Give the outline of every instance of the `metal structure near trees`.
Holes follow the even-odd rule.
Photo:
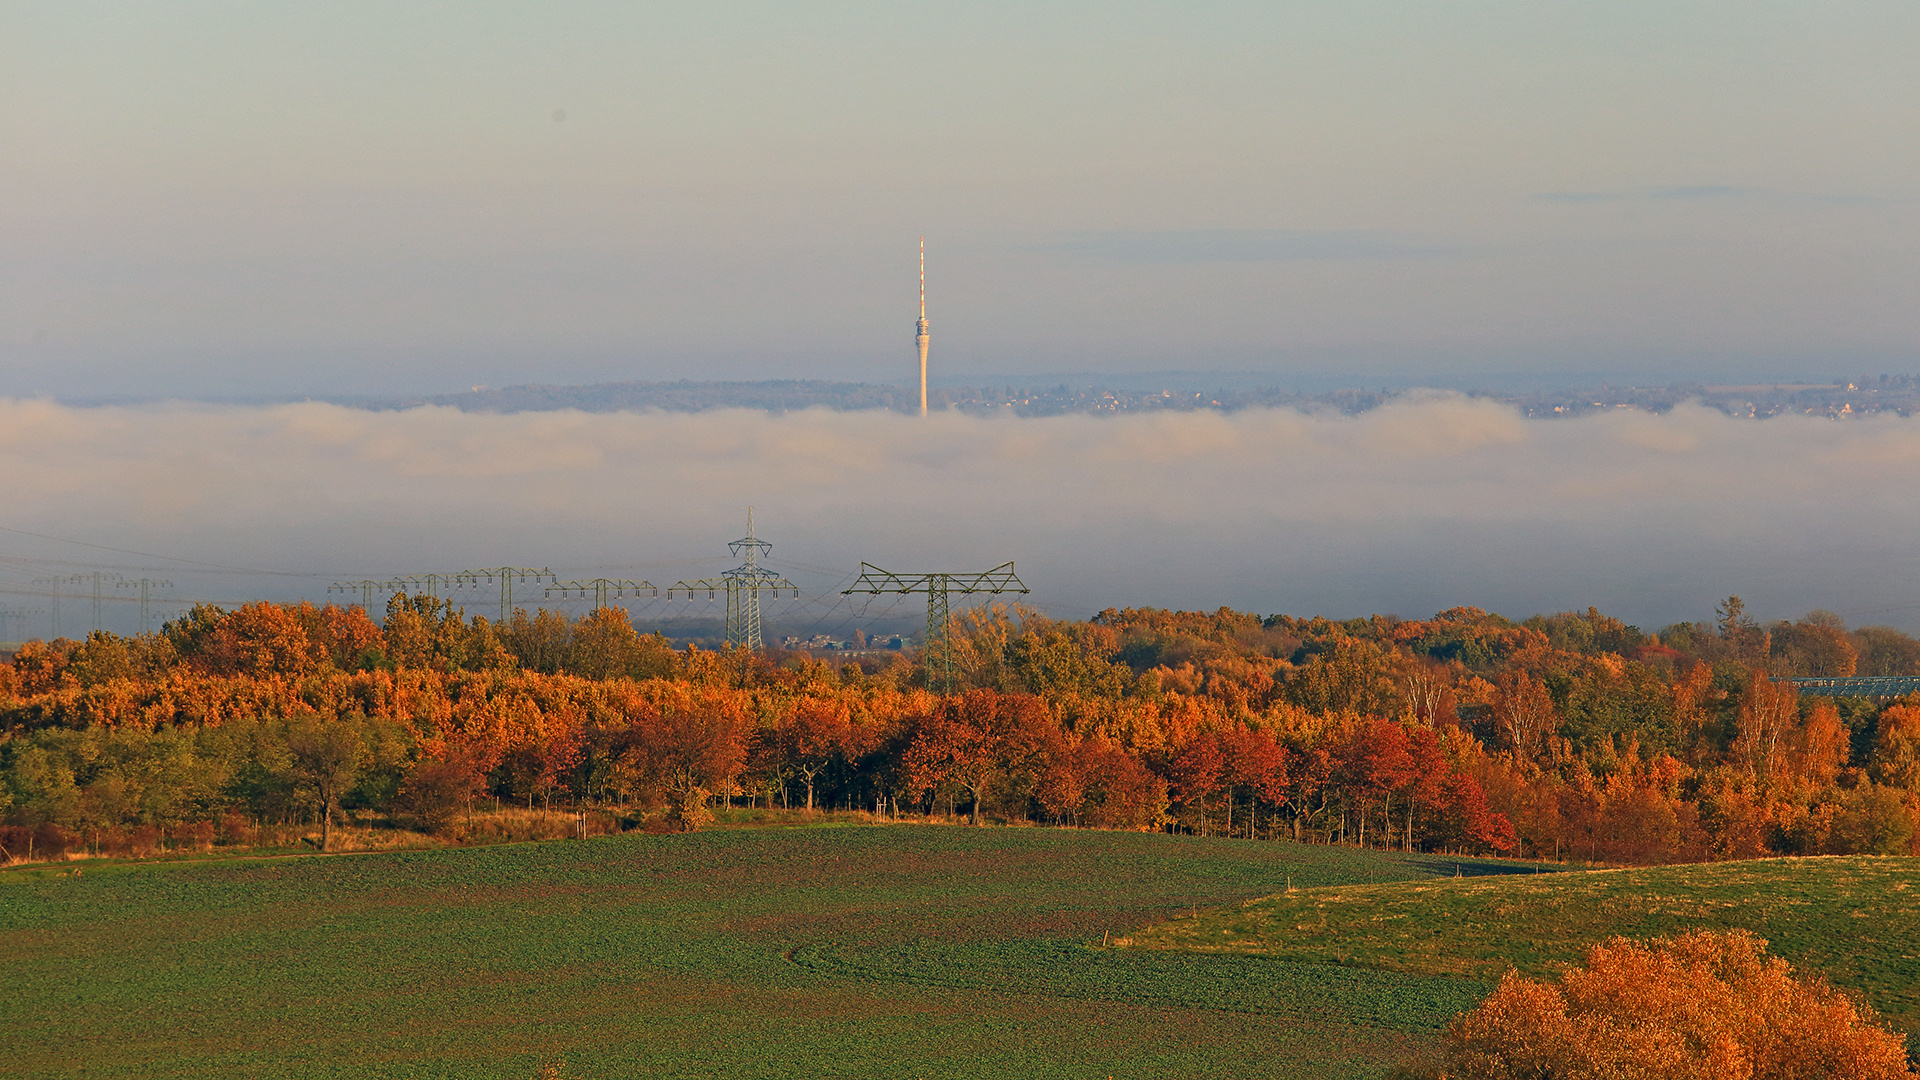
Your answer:
[[[123,581],[123,576],[115,572],[95,570],[85,574],[75,575],[73,581],[91,582],[92,615],[90,631],[96,633],[102,629],[103,586],[108,582],[117,583]]]
[[[483,583],[490,584],[499,583],[499,625],[505,625],[509,620],[513,607],[513,585],[517,582],[538,584],[542,582],[556,580],[552,570],[545,568],[498,567],[458,571],[450,577],[453,588],[470,587],[477,588]]]
[[[142,634],[147,633],[149,628],[150,603],[152,598],[152,589],[173,589],[173,582],[166,580],[142,578],[136,580],[119,582],[118,587],[139,589],[140,617],[139,627]]]
[[[1904,676],[1849,676],[1845,677],[1793,677],[1774,679],[1775,683],[1792,684],[1800,694],[1812,696],[1847,697],[1898,697],[1920,691],[1920,677]]]
[[[23,639],[26,628],[26,621],[29,616],[42,613],[42,609],[18,607],[0,607],[0,641],[11,642],[17,640],[5,631],[10,624],[17,624]]]
[[[728,644],[755,652],[764,647],[761,631],[760,593],[791,589],[797,599],[800,590],[784,577],[759,565],[760,558],[772,551],[772,544],[755,537],[752,508],[748,507],[747,536],[728,545],[733,556],[744,560],[741,566],[725,572],[719,579],[680,580],[667,589],[667,599],[671,600],[676,592],[685,592],[687,600],[692,600],[694,592],[705,590],[710,601],[722,590],[727,596],[726,633]]]
[[[1031,592],[1016,575],[1013,562],[1009,561],[988,571],[973,573],[928,572],[903,574],[884,570],[863,561],[860,575],[855,584],[842,593],[901,594],[925,593],[928,597],[927,633],[924,648],[928,669],[928,686],[938,692],[950,692],[954,682],[953,660],[950,637],[950,594],[995,593],[1015,592],[1024,594]]]
[[[383,590],[391,584],[385,580],[363,579],[351,581],[335,582],[328,586],[327,592],[331,594],[336,592],[348,594],[357,591],[362,594],[362,610],[371,613],[373,596],[375,589]]]
[[[439,598],[443,590],[451,584],[455,574],[429,573],[428,574],[399,576],[380,583],[382,588],[410,595],[422,595]]]
[[[66,584],[77,585],[91,583],[92,615],[90,630],[96,632],[100,631],[102,620],[103,586],[111,582],[123,581],[122,575],[114,572],[97,570],[84,573],[34,579],[34,584],[50,586],[51,638],[60,638],[60,601],[62,597],[61,585]]]
[[[328,588],[329,593],[361,593],[363,609],[372,613],[375,590],[444,598],[444,591],[461,588],[476,588],[497,583],[499,588],[499,624],[506,624],[513,609],[514,584],[538,583],[557,580],[549,568],[511,567],[496,567],[464,570],[448,573],[433,573],[400,576],[388,579],[367,579],[333,582]]]
[[[62,584],[78,583],[86,579],[81,575],[72,575],[44,577],[34,579],[33,584],[49,586],[50,614],[50,625],[49,640],[58,640],[61,636],[61,623],[60,612],[61,588]]]
[[[593,594],[596,611],[607,608],[609,595],[614,599],[623,599],[629,595],[639,597],[643,590],[650,596],[658,596],[658,589],[649,582],[620,579],[595,578],[583,581],[554,582],[545,589],[545,596],[551,598],[557,591],[563,600],[577,594],[583,600],[589,592]]]

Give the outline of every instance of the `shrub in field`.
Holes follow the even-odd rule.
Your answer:
[[[1818,1077],[1869,1080],[1913,1076],[1902,1037],[1883,1026],[1871,1008],[1829,987],[1821,977],[1796,977],[1785,960],[1767,956],[1765,940],[1742,930],[1722,933],[1702,930],[1643,943],[1616,937],[1589,950],[1585,967],[1569,972],[1558,987],[1509,973],[1481,1007],[1456,1018],[1448,1033],[1449,1053],[1444,1069],[1426,1074],[1448,1080],[1626,1080],[1813,1080]]]
[[[397,805],[427,832],[445,834],[463,812],[470,809],[473,798],[483,789],[484,780],[466,759],[451,756],[442,758],[423,757],[407,775],[399,788]]]
[[[245,814],[230,810],[223,813],[217,823],[217,843],[233,845],[249,845],[255,843],[258,831],[253,821]]]
[[[69,849],[80,846],[79,838],[54,825],[44,824],[36,827],[0,825],[0,862],[64,858]]]
[[[183,823],[175,827],[172,833],[172,842],[176,849],[187,849],[203,852],[210,851],[213,846],[217,831],[215,823],[210,820],[204,820]]]
[[[712,794],[704,788],[689,785],[676,792],[676,797],[669,809],[668,819],[674,823],[677,831],[692,832],[712,823],[715,816],[708,804]]]

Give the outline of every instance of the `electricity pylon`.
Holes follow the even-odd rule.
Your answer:
[[[391,586],[392,582],[366,579],[352,581],[336,582],[329,585],[327,591],[330,594],[337,592],[348,594],[358,590],[362,595],[363,599],[362,606],[364,612],[372,613],[372,597],[375,589],[385,589]]]
[[[500,611],[499,625],[505,625],[512,610],[512,586],[516,581],[537,583],[554,580],[555,576],[549,568],[498,567],[460,571],[450,576],[450,583],[455,587],[476,587],[483,582],[490,583],[497,581],[499,585]]]
[[[862,561],[859,579],[841,594],[924,593],[928,596],[927,634],[923,651],[927,661],[929,688],[938,691],[942,682],[949,693],[955,681],[950,636],[949,594],[1031,592],[1014,572],[1014,563],[1010,561],[988,571],[977,573],[892,573]]]
[[[442,587],[450,585],[455,575],[435,573],[401,576],[378,583],[382,588],[404,593],[417,593],[438,598]]]
[[[83,575],[75,575],[75,580],[90,580],[92,584],[92,614],[91,631],[95,633],[100,632],[102,619],[102,585],[106,582],[119,582],[123,580],[122,575],[113,572],[93,571]]]
[[[42,609],[33,609],[18,607],[0,607],[0,641],[12,641],[16,640],[5,633],[5,629],[9,622],[17,622],[23,638],[26,627],[27,616],[42,613]]]
[[[745,558],[742,565],[724,573],[721,578],[677,582],[666,591],[670,601],[676,591],[686,591],[688,600],[692,600],[694,590],[706,590],[711,601],[718,589],[727,593],[726,631],[728,643],[737,647],[756,651],[762,648],[759,593],[771,590],[776,596],[781,589],[792,589],[795,597],[799,595],[799,589],[783,577],[758,565],[758,559],[773,548],[771,543],[755,538],[752,510],[749,506],[747,536],[728,545],[733,556]]]
[[[50,629],[49,640],[57,640],[61,637],[60,611],[61,585],[69,583],[78,583],[85,580],[82,575],[75,575],[35,578],[33,584],[50,586]]]
[[[147,633],[149,626],[149,607],[152,589],[161,588],[172,589],[173,585],[170,581],[142,578],[135,581],[120,581],[119,588],[139,588],[140,616],[139,626],[141,635]]]
[[[545,595],[550,598],[558,591],[563,599],[577,592],[583,600],[588,592],[593,592],[596,612],[606,607],[609,593],[616,599],[623,599],[629,594],[638,597],[643,589],[651,596],[658,596],[658,589],[648,581],[597,578],[583,581],[556,582],[546,588]]]

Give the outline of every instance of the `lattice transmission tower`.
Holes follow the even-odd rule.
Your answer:
[[[590,592],[594,598],[596,611],[608,607],[608,598],[623,599],[629,595],[639,597],[644,590],[647,595],[657,597],[658,589],[647,581],[597,578],[581,581],[556,582],[546,587],[545,596],[552,597],[557,591],[563,600],[576,594],[583,600]]]
[[[392,578],[380,583],[383,588],[410,595],[417,594],[440,598],[443,590],[451,584],[455,574],[429,573],[421,575],[408,575]]]
[[[506,624],[513,608],[514,584],[539,583],[556,579],[549,568],[511,567],[496,567],[465,570],[448,573],[434,573],[401,576],[383,581],[367,580],[333,583],[328,592],[360,590],[370,614],[373,590],[377,588],[412,595],[424,595],[443,600],[443,590],[463,588],[477,588],[483,584],[497,584],[499,591],[499,624]]]
[[[329,595],[335,593],[350,594],[357,591],[362,594],[362,610],[371,615],[373,594],[376,589],[383,590],[389,587],[391,583],[383,580],[362,579],[353,581],[335,582],[329,585],[327,591]]]
[[[761,629],[760,593],[791,589],[797,599],[799,589],[782,576],[759,565],[759,559],[772,550],[772,544],[755,537],[752,508],[748,507],[747,536],[728,545],[733,557],[745,559],[742,565],[724,573],[721,578],[677,582],[667,590],[667,599],[671,601],[676,591],[684,591],[690,601],[695,591],[705,590],[710,600],[722,589],[727,597],[726,635],[729,645],[756,651],[763,648]]]
[[[48,586],[50,624],[49,641],[61,638],[61,628],[60,605],[62,585],[79,583],[85,580],[84,575],[72,575],[35,578],[32,584]]]
[[[42,613],[42,609],[18,607],[0,607],[0,642],[16,642],[24,640],[28,616]],[[17,626],[21,636],[15,637],[8,634],[7,629],[10,624]]]
[[[987,571],[976,573],[893,573],[862,561],[860,577],[842,594],[925,593],[928,597],[927,633],[923,650],[928,666],[928,686],[937,692],[950,692],[954,682],[953,662],[950,635],[949,594],[1031,592],[1014,572],[1014,563],[1010,561]]]
[[[151,595],[153,589],[172,589],[172,581],[143,578],[132,581],[120,581],[117,587],[126,588],[137,588],[139,592],[140,613],[139,632],[143,634],[148,633]]]
[[[516,582],[538,584],[555,580],[555,574],[548,568],[497,567],[460,571],[452,575],[451,582],[455,588],[468,587],[478,588],[482,583],[490,584],[497,583],[499,588],[499,626],[505,626],[513,610],[513,587]]]
[[[101,630],[102,620],[103,586],[108,583],[117,583],[124,580],[121,574],[105,571],[93,571],[80,575],[75,575],[74,581],[91,582],[92,616],[90,630],[96,633]]]

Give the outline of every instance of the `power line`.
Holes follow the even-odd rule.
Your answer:
[[[298,573],[238,567],[166,555],[107,546],[0,525],[0,532],[5,532],[100,550],[211,568],[220,570],[269,576],[314,577],[309,573]]]

